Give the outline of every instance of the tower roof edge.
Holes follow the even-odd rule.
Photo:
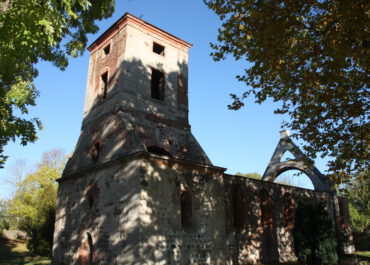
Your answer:
[[[111,26],[94,41],[87,49],[92,53],[96,50],[109,39],[114,35],[121,29],[130,23],[135,24],[149,31],[157,34],[168,40],[169,42],[187,49],[191,48],[193,45],[161,29],[133,15],[127,12],[120,18]]]

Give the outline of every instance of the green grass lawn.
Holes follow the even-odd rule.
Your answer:
[[[0,238],[0,265],[38,265],[51,264],[50,259],[44,257],[36,256],[31,256],[28,250],[24,241],[18,240],[11,240],[1,237]]]

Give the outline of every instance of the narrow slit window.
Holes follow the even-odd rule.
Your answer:
[[[94,249],[92,235],[89,233],[87,233],[88,238],[89,254],[88,259],[89,257],[89,263],[87,264],[92,265],[94,261],[94,259],[93,261],[94,253]]]
[[[186,229],[191,228],[192,224],[192,200],[190,192],[186,191],[183,191],[181,194],[181,224],[182,228]]]
[[[104,49],[104,54],[107,55],[110,53],[110,44],[108,44]]]
[[[152,69],[151,86],[151,97],[155,99],[162,100],[164,100],[164,73],[155,69]]]
[[[232,188],[232,220],[234,228],[240,228],[242,227],[245,220],[245,213],[243,207],[243,199],[242,192],[239,185],[234,185]]]
[[[102,87],[102,89],[103,93],[102,98],[105,99],[107,95],[108,83],[108,72],[105,72],[105,73],[101,75]]]
[[[91,210],[93,208],[94,204],[94,197],[91,195],[88,196],[88,201],[89,209]]]
[[[153,52],[162,56],[164,56],[164,53],[165,47],[157,43],[153,42]]]

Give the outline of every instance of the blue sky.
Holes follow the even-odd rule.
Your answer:
[[[231,103],[230,93],[240,93],[246,86],[235,79],[236,74],[242,74],[248,62],[242,61],[236,61],[232,58],[219,62],[214,62],[210,56],[211,51],[209,43],[217,39],[217,30],[222,23],[215,14],[205,6],[202,0],[193,1],[185,0],[160,0],[156,1],[142,0],[116,0],[116,12],[110,19],[98,22],[100,30],[97,34],[88,36],[90,44],[112,24],[126,12],[130,13],[188,42],[193,44],[189,56],[189,118],[193,133],[210,158],[214,165],[227,168],[227,172],[232,174],[238,172],[254,172],[263,173],[279,140],[280,126],[284,117],[272,113],[277,104],[269,101],[261,105],[255,104],[252,99],[247,102],[245,107],[238,111],[229,111],[226,106]],[[10,156],[4,169],[0,169],[0,197],[9,197],[11,189],[4,181],[10,177],[9,167],[14,164],[17,159],[26,159],[29,166],[39,161],[43,152],[55,148],[63,148],[68,153],[72,153],[80,132],[88,66],[89,53],[87,50],[82,58],[70,59],[70,64],[66,71],[62,72],[48,63],[40,62],[37,66],[40,76],[34,81],[41,94],[37,101],[37,106],[30,109],[30,117],[39,117],[43,123],[44,128],[39,133],[39,141],[24,147],[17,142],[8,144],[5,148],[5,154]],[[316,165],[323,174],[326,168],[324,160],[316,159]],[[307,187],[311,185],[306,177],[302,176],[298,182]]]

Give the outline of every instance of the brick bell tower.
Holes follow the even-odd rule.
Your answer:
[[[188,50],[192,45],[130,14],[126,13],[94,42],[88,48],[91,53],[90,58],[82,127],[81,134],[73,155],[69,161],[63,175],[66,177],[83,169],[138,151],[146,151],[161,154],[198,163],[212,165],[207,156],[191,133],[188,118]]]
[[[67,163],[59,183],[53,249],[53,264],[145,264],[138,261],[143,258],[145,236],[152,236],[154,232],[145,232],[157,227],[167,227],[162,223],[158,225],[146,221],[161,217],[148,217],[150,212],[155,213],[161,204],[148,210],[145,205],[166,198],[165,206],[172,200],[172,212],[168,216],[172,221],[166,222],[171,228],[177,222],[180,228],[181,219],[179,213],[181,201],[179,197],[194,169],[189,169],[186,174],[177,168],[196,168],[205,167],[205,171],[210,172],[215,168],[191,132],[188,117],[188,51],[192,45],[130,14],[126,13],[96,40],[89,46],[90,58],[81,133],[73,154]],[[176,180],[181,174],[185,175],[183,184]],[[154,195],[149,198],[145,189],[151,189]],[[174,190],[171,196],[167,187],[168,183],[173,183],[169,187]],[[171,165],[163,171],[164,162]]]

